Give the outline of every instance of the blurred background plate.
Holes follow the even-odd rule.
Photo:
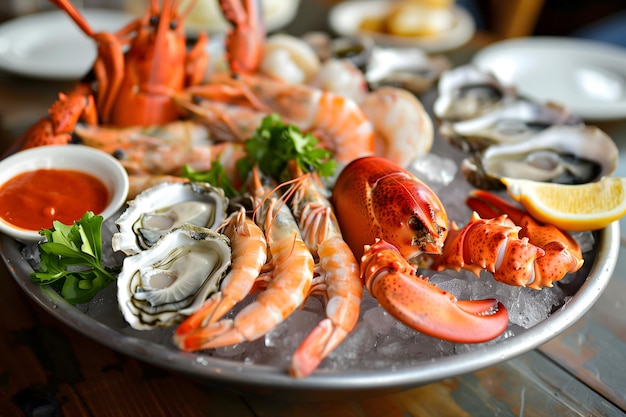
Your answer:
[[[401,47],[417,47],[427,52],[441,52],[453,49],[463,45],[471,39],[475,32],[475,23],[472,17],[464,8],[456,6],[451,9],[453,23],[450,29],[438,35],[428,36],[395,36],[378,32],[360,30],[360,24],[367,17],[380,17],[386,13],[394,2],[387,0],[354,0],[340,3],[332,8],[329,15],[329,22],[331,29],[339,35],[348,37],[362,35],[370,36],[378,45]]]
[[[551,101],[564,105],[573,113],[587,120],[604,120],[626,118],[626,49],[596,41],[559,37],[529,37],[502,41],[485,48],[474,56],[473,63],[482,69],[490,71],[505,84],[515,86],[521,94],[542,101]]]
[[[57,9],[17,18],[0,25],[0,68],[16,74],[37,78],[56,80],[75,80],[81,78],[91,67],[96,56],[95,43],[85,35],[65,13]],[[95,31],[116,31],[131,20],[133,16],[124,12],[105,9],[86,9],[81,12]]]

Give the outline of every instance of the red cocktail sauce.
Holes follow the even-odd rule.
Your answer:
[[[86,211],[92,211],[97,215],[105,208],[109,200],[108,190],[101,180],[92,175],[80,171],[61,169],[39,169],[17,175],[0,187],[0,216],[7,222],[24,229],[37,231],[43,228],[51,228],[54,219],[69,225],[81,218]]]

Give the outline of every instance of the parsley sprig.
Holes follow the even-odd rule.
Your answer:
[[[301,132],[296,126],[284,123],[276,113],[265,116],[250,139],[246,140],[244,147],[246,156],[237,161],[236,166],[241,179],[247,178],[253,167],[258,164],[260,171],[280,182],[289,178],[287,168],[289,162],[295,160],[304,172],[311,172],[315,171],[322,177],[331,177],[336,169],[336,161],[332,159],[332,154],[330,150],[319,147],[319,141],[313,134]],[[229,183],[223,168],[219,163],[214,162],[210,170],[203,172],[194,171],[188,167],[184,168],[183,176],[194,181],[207,181],[214,185],[224,188],[228,197],[239,194],[236,188]]]
[[[258,164],[260,170],[267,175],[277,180],[285,179],[288,162],[295,160],[303,171],[308,172],[316,171],[322,177],[332,176],[336,168],[336,162],[331,158],[332,152],[318,146],[319,142],[317,138],[310,133],[305,134],[293,125],[284,124],[278,115],[272,114],[265,117],[251,138],[245,142],[245,150],[248,157],[238,161],[238,168],[240,173],[249,173],[254,165]]]
[[[77,221],[70,225],[66,225],[58,221],[53,221],[53,227],[49,229],[43,229],[39,232],[46,237],[47,241],[39,244],[40,262],[38,270],[31,274],[31,280],[40,285],[52,285],[58,290],[64,299],[73,304],[80,304],[90,301],[96,293],[116,280],[120,268],[110,268],[102,265],[102,241],[101,232],[103,220],[103,216],[95,216],[93,212],[88,211]]]

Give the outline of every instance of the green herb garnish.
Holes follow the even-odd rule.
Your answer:
[[[206,171],[199,171],[194,169],[188,165],[183,166],[183,171],[182,176],[196,182],[207,182],[214,186],[222,188],[226,196],[229,198],[242,194],[242,192],[236,188],[228,178],[226,171],[221,163],[217,161],[212,162],[210,170]]]
[[[258,165],[263,173],[281,182],[289,178],[287,171],[288,162],[294,159],[305,173],[315,171],[322,177],[331,177],[336,169],[336,161],[332,160],[332,151],[318,147],[319,142],[317,138],[310,133],[306,134],[302,133],[296,126],[284,124],[276,113],[263,118],[260,125],[253,134],[253,136],[245,142],[244,149],[247,155],[236,162],[238,172],[241,179],[246,179],[254,166]],[[183,167],[183,176],[194,181],[204,181],[223,188],[227,196],[231,197],[241,193],[230,182],[222,165],[214,161],[210,170],[202,172],[196,171],[188,166]]]
[[[331,177],[336,169],[336,161],[331,159],[332,151],[318,147],[319,140],[310,133],[304,134],[295,126],[284,124],[278,115],[272,114],[265,117],[251,138],[245,142],[245,150],[248,157],[238,161],[239,172],[248,173],[256,163],[263,173],[279,181],[288,178],[286,171],[289,161],[295,160],[304,172],[316,171],[322,177]]]
[[[93,212],[87,211],[79,221],[75,221],[72,225],[66,225],[58,221],[53,221],[53,227],[49,229],[43,229],[39,232],[46,237],[47,241],[39,244],[40,258],[40,264],[38,270],[31,274],[31,278],[37,285],[53,285],[59,290],[62,297],[71,304],[80,304],[90,301],[96,293],[116,280],[120,268],[111,268],[102,266],[102,216],[95,216]]]

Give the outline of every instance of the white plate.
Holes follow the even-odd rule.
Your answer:
[[[333,31],[339,35],[348,37],[365,34],[373,39],[377,44],[387,46],[405,46],[418,47],[428,52],[441,52],[461,46],[470,40],[475,31],[475,22],[469,13],[463,7],[453,7],[453,25],[451,29],[437,36],[407,37],[396,36],[368,31],[360,31],[359,26],[363,19],[367,17],[378,17],[386,13],[393,2],[386,0],[355,0],[341,3],[332,8],[329,17],[329,23]]]
[[[506,84],[516,87],[521,94],[542,101],[551,101],[564,105],[573,113],[587,120],[606,120],[626,118],[626,50],[606,43],[572,38],[548,37],[533,37],[509,40],[496,43],[480,51],[473,59],[473,63],[482,69],[492,71],[496,77]]]
[[[70,18],[63,12],[58,9],[17,18],[0,25],[0,68],[13,73],[32,77],[48,79],[63,79],[72,80],[82,78],[91,67],[96,56],[96,47],[94,42],[84,34]],[[132,19],[131,15],[117,11],[101,9],[80,10],[95,31],[115,31]]]

